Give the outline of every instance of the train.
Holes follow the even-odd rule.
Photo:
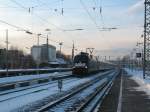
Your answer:
[[[73,63],[72,74],[76,75],[83,76],[87,75],[91,73],[98,72],[100,69],[100,62],[92,57],[92,56],[85,52],[80,52],[79,54],[74,57]]]

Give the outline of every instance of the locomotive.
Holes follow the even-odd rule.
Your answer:
[[[74,57],[73,64],[72,74],[79,75],[83,75],[83,76],[88,74],[91,73],[99,71],[99,67],[100,65],[98,61],[99,60],[94,60],[91,55],[90,57],[89,54],[85,52],[80,52],[79,54]]]

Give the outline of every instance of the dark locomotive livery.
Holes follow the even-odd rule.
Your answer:
[[[95,60],[90,56],[89,55],[89,54],[84,52],[80,52],[79,54],[74,57],[74,62],[73,60],[74,65],[72,71],[73,74],[78,75],[84,75],[88,74],[92,72],[95,72],[99,70],[99,62]]]

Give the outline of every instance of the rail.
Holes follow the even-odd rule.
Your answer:
[[[8,77],[16,76],[25,75],[31,75],[35,74],[36,76],[37,70],[37,69],[9,69],[8,72]],[[70,71],[73,69],[69,68],[53,68],[49,69],[38,69],[38,70],[40,74],[48,73],[57,72],[63,72]],[[0,70],[0,78],[5,77],[6,77],[7,71],[5,70]]]
[[[97,82],[107,77],[105,76],[110,74],[110,71],[108,74],[108,71],[106,75],[106,73],[102,75],[101,76],[96,78],[91,81],[87,82],[84,84],[81,85],[83,86],[79,85],[81,86],[77,89],[62,97],[55,101],[49,103],[41,107],[34,112],[43,112],[48,110],[56,106],[56,105],[60,105],[59,104],[64,102],[66,100],[72,97],[85,89]],[[105,87],[104,85],[106,85],[106,82],[102,82],[104,83],[100,86],[102,87],[98,86],[100,87],[100,90],[98,88],[97,92],[100,92],[98,91],[103,90],[101,89]],[[81,110],[77,111],[77,112],[81,112],[79,111]]]
[[[66,72],[59,74],[55,74],[56,76],[53,75],[53,74],[49,74],[45,76],[42,74],[43,75],[33,76],[35,77],[27,76],[17,76],[17,79],[16,77],[12,77],[2,78],[0,80],[0,92],[1,92],[5,91],[10,90],[21,87],[25,87],[37,84],[45,83],[50,81],[51,80],[55,80],[67,78],[72,77],[72,74],[70,73],[64,73]]]

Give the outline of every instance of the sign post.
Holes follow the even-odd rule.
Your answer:
[[[61,93],[63,84],[62,82],[62,79],[59,79],[58,82],[58,88],[60,91]]]

